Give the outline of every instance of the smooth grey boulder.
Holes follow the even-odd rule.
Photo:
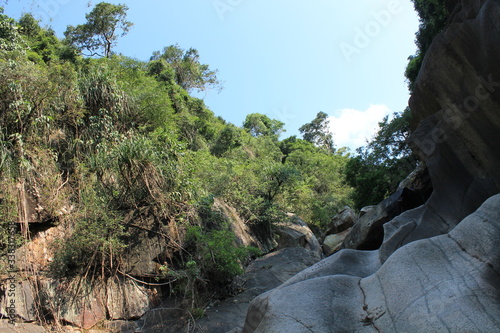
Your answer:
[[[452,231],[448,234],[414,242],[396,251],[375,274],[362,280],[360,286],[364,291],[367,313],[380,313],[373,316],[372,325],[385,332],[496,332],[500,326],[500,254],[497,248],[500,241],[500,195],[496,195],[487,201],[474,213],[466,218]]]
[[[361,208],[359,213],[360,217],[361,217],[366,214],[372,210],[376,208],[376,206],[374,205],[369,205],[371,206],[366,206],[362,208]]]
[[[399,249],[381,266],[378,260],[378,251],[363,252],[352,250],[344,250],[320,262],[292,278],[279,287],[257,297],[250,305],[243,332],[342,332],[495,332],[500,326],[500,253],[496,250],[500,240],[500,194],[486,201],[479,210],[462,221],[457,228],[448,234],[413,242]]]

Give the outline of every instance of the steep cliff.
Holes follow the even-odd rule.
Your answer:
[[[412,146],[427,164],[434,190],[433,194],[425,204],[400,215],[384,225],[384,242],[378,251],[343,250],[302,272],[279,287],[256,298],[250,306],[243,332],[417,332],[471,332],[494,332],[500,327],[500,253],[497,247],[500,240],[500,125],[500,67],[497,63],[500,53],[500,2],[493,0],[474,1],[462,0],[456,6],[444,31],[438,35],[428,51],[414,89],[410,104],[414,116]]]

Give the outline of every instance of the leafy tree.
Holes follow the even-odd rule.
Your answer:
[[[276,140],[277,140],[280,134],[286,130],[283,129],[284,125],[281,121],[274,119],[270,119],[268,116],[258,113],[248,114],[243,124],[243,128],[245,128],[251,135],[255,137],[264,136],[269,136]]]
[[[298,180],[300,176],[298,170],[294,167],[290,165],[286,165],[280,163],[276,164],[272,164],[268,166],[263,168],[264,176],[262,183],[262,197],[267,201],[271,203],[275,200],[278,195],[284,191],[286,187],[292,184]]]
[[[409,125],[411,113],[408,107],[403,113],[395,113],[391,121],[387,116],[379,124],[379,130],[374,138],[368,145],[357,150],[358,155],[350,160],[345,167],[346,182],[354,188],[353,197],[356,208],[361,208],[364,206],[377,204],[395,191],[398,185],[416,166],[416,160],[413,156],[411,150],[407,144],[407,139],[409,135]]]
[[[18,22],[19,27],[20,29],[20,33],[26,36],[30,37],[34,37],[38,35],[42,29],[39,25],[39,21],[34,18],[31,14],[27,13],[26,13],[21,16],[21,17]]]
[[[289,186],[283,194],[281,203],[287,210],[295,213],[307,222],[322,226],[326,226],[341,207],[351,204],[349,198],[351,188],[345,184],[342,171],[349,159],[349,157],[338,152],[332,153],[305,140],[291,137],[282,141],[280,145],[282,151],[285,155],[284,160],[285,165],[294,167],[300,174],[300,180]]]
[[[85,49],[90,52],[89,56],[104,56],[109,58],[112,53],[112,47],[116,45],[118,37],[122,37],[128,33],[133,24],[126,20],[126,14],[128,7],[122,4],[116,5],[104,2],[100,2],[91,12],[86,15],[87,23],[75,26],[69,26],[65,32],[65,36],[69,42],[77,46],[81,49]]]
[[[216,88],[221,89],[222,85],[217,76],[218,70],[211,70],[207,64],[200,63],[199,58],[199,54],[196,49],[191,48],[186,51],[182,49],[177,45],[172,45],[164,48],[163,53],[155,52],[151,58],[150,71],[153,74],[160,80],[169,80],[175,72],[175,82],[190,93],[192,90],[203,91],[209,88]]]
[[[236,275],[243,273],[242,264],[248,261],[250,257],[260,255],[260,251],[256,248],[251,247],[237,246],[235,244],[236,237],[230,230],[204,230],[198,226],[188,228],[186,240],[195,248],[196,257],[201,269],[205,276],[210,278],[211,283],[219,286],[230,281]]]
[[[328,115],[323,112],[319,112],[314,120],[310,123],[304,125],[299,128],[300,133],[303,135],[304,140],[308,141],[331,152],[335,151],[334,150],[334,146],[333,139],[331,132],[329,128],[329,124]]]
[[[0,7],[0,51],[18,51],[23,49],[23,42],[16,28],[15,24],[15,20],[3,14],[4,11],[3,7]]]
[[[212,148],[212,153],[216,156],[222,156],[226,152],[241,145],[240,137],[241,135],[240,131],[233,125],[227,125],[221,132],[214,145]]]

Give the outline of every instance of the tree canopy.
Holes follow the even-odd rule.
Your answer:
[[[199,91],[203,91],[210,88],[221,89],[222,84],[217,77],[218,70],[211,70],[209,65],[200,63],[199,58],[199,53],[195,48],[191,48],[184,50],[177,45],[172,45],[164,48],[163,52],[156,51],[151,58],[149,67],[151,73],[157,76],[161,80],[168,80],[173,78],[182,88],[189,92],[194,90]]]
[[[128,7],[123,4],[116,5],[105,2],[99,2],[90,13],[86,14],[87,23],[75,26],[68,26],[65,35],[69,42],[77,46],[82,50],[84,49],[89,52],[88,56],[99,56],[110,57],[112,53],[112,48],[117,44],[117,39],[127,34],[133,25],[133,23],[126,20]]]
[[[269,118],[268,116],[258,113],[253,113],[246,116],[243,126],[251,135],[255,137],[261,136],[269,136],[276,140],[277,140],[280,134],[285,131],[283,127],[284,127],[284,123],[278,120]]]
[[[0,51],[5,51],[22,50],[22,44],[23,42],[16,28],[15,20],[3,14],[4,10],[3,7],[0,7]]]
[[[404,112],[394,114],[390,120],[387,115],[379,124],[379,130],[373,139],[364,147],[359,148],[357,151],[358,155],[349,160],[345,168],[346,180],[348,184],[354,188],[352,195],[356,208],[361,208],[365,206],[377,204],[395,191],[398,185],[415,167],[417,161],[408,145],[407,140],[409,136],[409,126],[411,113],[408,107]]]
[[[330,130],[328,116],[325,112],[319,112],[316,116],[316,118],[312,120],[312,122],[304,125],[299,128],[300,133],[303,135],[304,140],[308,141],[312,143],[329,151],[334,151],[334,144],[332,134]]]

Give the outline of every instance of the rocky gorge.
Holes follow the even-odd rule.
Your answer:
[[[413,148],[426,163],[433,188],[432,196],[422,205],[406,211],[383,223],[383,240],[379,248],[365,251],[356,250],[358,244],[351,235],[344,244],[346,248],[300,273],[279,287],[256,298],[250,306],[242,332],[496,332],[500,326],[500,253],[496,247],[500,240],[500,137],[500,69],[494,60],[500,55],[500,4],[496,1],[464,1],[456,2],[452,15],[444,30],[434,40],[426,56],[410,101],[414,128],[411,140]]]
[[[288,213],[288,222],[273,225],[276,237],[262,238],[252,233],[235,208],[223,200],[216,197],[210,209],[230,225],[239,246],[257,246],[266,255],[254,261],[229,286],[231,297],[208,304],[198,318],[186,312],[172,293],[168,280],[159,281],[167,258],[182,247],[174,242],[182,238],[175,222],[158,228],[146,209],[134,211],[124,220],[130,232],[120,268],[112,278],[87,281],[84,277],[68,281],[47,278],[39,274],[54,259],[51,243],[69,233],[67,225],[31,223],[32,238],[16,251],[22,274],[29,277],[16,282],[16,313],[20,322],[15,328],[1,319],[0,332],[47,332],[48,328],[34,325],[41,316],[56,324],[55,330],[67,332],[111,332],[115,333],[162,332],[229,332],[233,333],[274,332],[496,332],[500,326],[500,222],[500,69],[495,63],[500,54],[500,2],[493,0],[453,0],[446,3],[452,13],[444,29],[434,40],[424,60],[409,103],[413,115],[410,145],[422,162],[391,196],[377,205],[363,208],[359,214],[347,207],[340,211],[323,234],[294,215]],[[20,189],[24,193],[22,205],[26,216],[37,215],[36,198]],[[8,318],[7,284],[2,283],[0,290],[0,318]],[[62,210],[68,215],[73,209],[67,204]]]

